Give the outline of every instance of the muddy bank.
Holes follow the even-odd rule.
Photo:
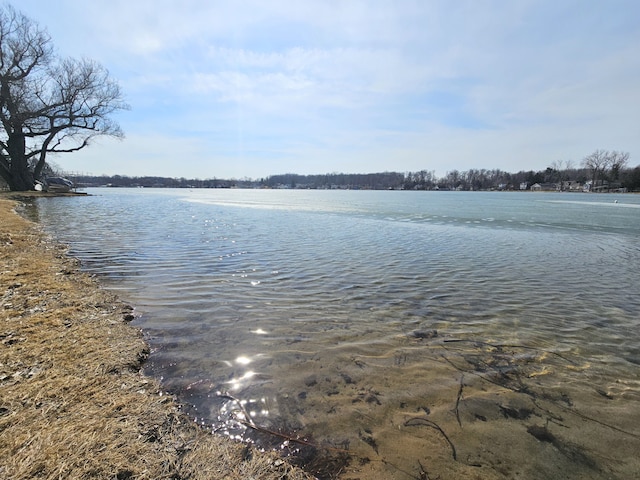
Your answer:
[[[139,371],[149,352],[140,332],[127,324],[131,317],[131,309],[100,288],[93,279],[79,272],[77,263],[65,256],[65,249],[46,238],[35,226],[15,213],[16,201],[0,195],[0,477],[16,479],[41,478],[179,479],[246,478],[301,479],[310,477],[271,454],[262,454],[207,433],[182,414],[173,398],[163,393],[156,381],[145,376]]]

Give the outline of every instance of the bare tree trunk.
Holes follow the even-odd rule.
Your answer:
[[[26,191],[34,189],[35,183],[33,175],[26,166],[26,164],[14,163],[12,165],[12,171],[11,178],[9,181],[9,186],[10,190],[15,191]]]
[[[7,144],[8,152],[11,159],[11,177],[8,183],[11,191],[22,191],[33,190],[35,186],[35,180],[32,172],[30,171],[25,153],[25,139],[23,134],[10,134]]]

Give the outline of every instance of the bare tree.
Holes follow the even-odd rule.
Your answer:
[[[592,190],[594,192],[599,182],[609,179],[614,181],[618,178],[620,171],[626,167],[630,156],[628,152],[609,151],[601,150],[597,150],[583,160],[583,165],[591,172]]]
[[[628,152],[620,152],[614,151],[610,153],[609,168],[609,177],[611,181],[618,181],[620,176],[620,172],[626,168],[630,156]]]
[[[563,191],[565,187],[565,181],[569,179],[569,172],[573,167],[573,162],[570,160],[556,160],[552,162],[551,167],[555,173],[559,182],[560,190]]]
[[[9,6],[1,6],[0,11],[0,175],[7,183],[11,190],[31,190],[41,175],[49,153],[61,153],[78,151],[86,147],[95,136],[104,135],[122,138],[123,133],[118,124],[109,118],[112,113],[126,108],[119,85],[109,77],[107,70],[96,62],[86,59],[61,59],[54,55],[49,35],[33,21]]]

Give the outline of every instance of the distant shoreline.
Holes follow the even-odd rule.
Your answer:
[[[454,170],[441,177],[436,176],[434,171],[423,170],[414,172],[401,172],[391,171],[367,173],[284,174],[272,175],[255,179],[245,177],[241,179],[231,178],[224,179],[216,178],[181,178],[157,176],[96,175],[67,173],[67,177],[77,185],[87,187],[133,187],[156,188],[238,188],[335,189],[394,190],[485,191],[529,191],[532,186],[539,185],[544,189],[551,189],[557,191],[578,191],[591,190],[591,186],[609,191],[623,190],[640,192],[640,165],[633,167],[621,169],[616,173],[599,171],[596,175],[588,168],[549,168],[537,171],[520,171],[516,173],[507,172],[497,169],[472,169],[465,171]]]

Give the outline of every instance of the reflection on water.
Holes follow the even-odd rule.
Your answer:
[[[636,454],[640,446],[640,336],[638,332],[640,269],[640,198],[631,196],[494,193],[195,190],[106,190],[85,198],[40,199],[38,205],[41,221],[81,258],[86,270],[100,274],[105,284],[135,306],[153,351],[146,369],[180,397],[190,414],[216,432],[298,452],[306,445],[327,446],[330,456],[349,451],[351,462],[344,473],[369,478],[603,478],[632,478],[640,469]],[[315,464],[317,475],[328,474]]]

